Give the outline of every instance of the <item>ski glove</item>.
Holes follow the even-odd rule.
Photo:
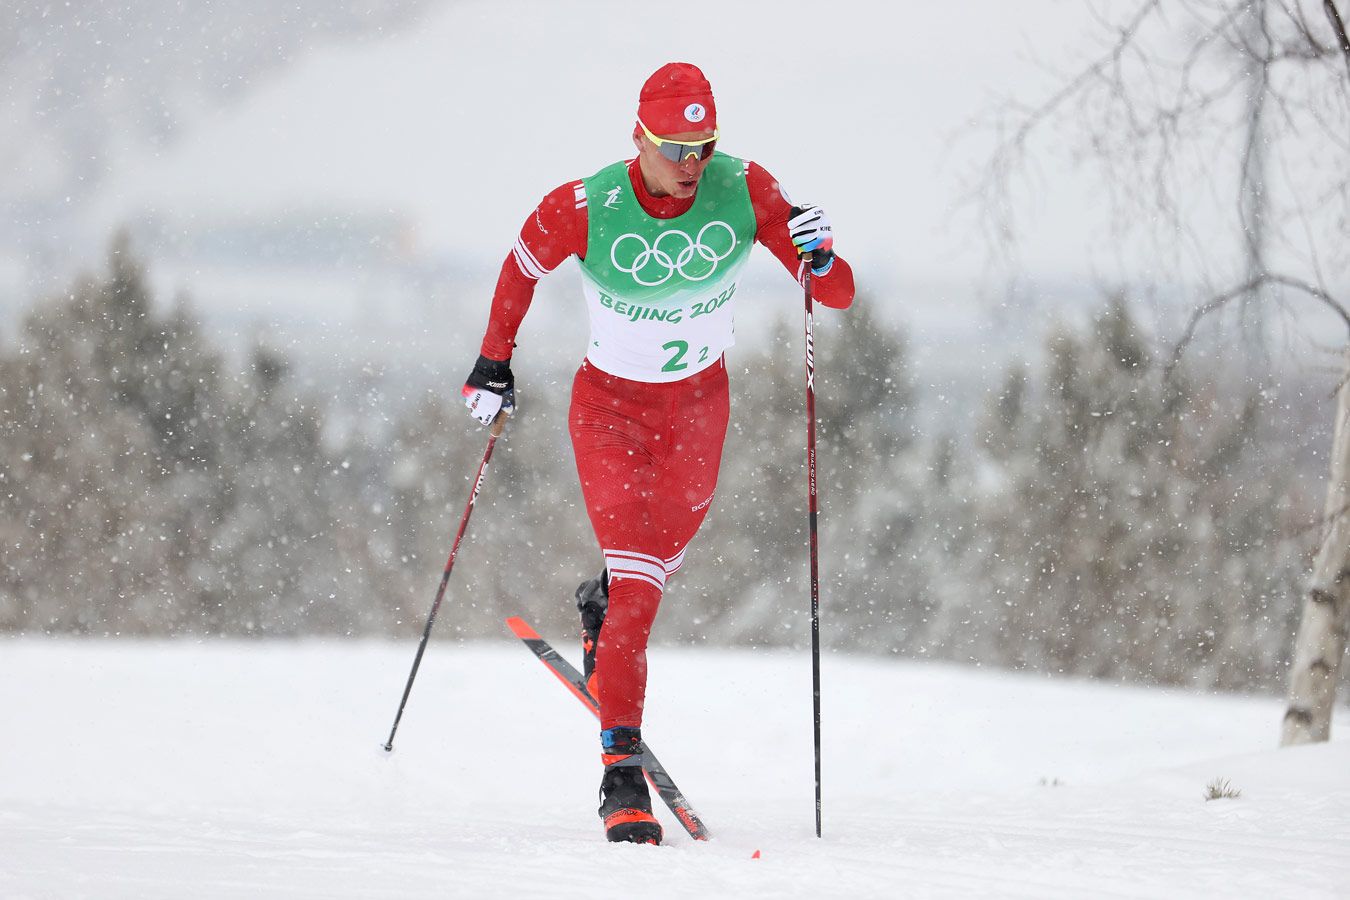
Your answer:
[[[480,355],[462,390],[464,401],[472,416],[485,425],[491,424],[500,410],[511,414],[515,408],[514,389],[514,377],[510,368],[510,361],[496,361]]]
[[[817,275],[824,275],[832,266],[834,255],[832,249],[833,239],[832,226],[828,217],[822,209],[813,205],[808,204],[803,206],[792,206],[788,225],[790,236],[800,255],[808,251],[812,252],[812,274]]]

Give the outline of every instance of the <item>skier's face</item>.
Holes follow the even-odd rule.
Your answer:
[[[711,158],[701,159],[691,155],[680,162],[673,162],[662,155],[654,142],[647,137],[640,128],[635,130],[633,137],[638,153],[640,167],[646,187],[654,196],[671,196],[682,200],[694,196],[703,173]],[[715,135],[711,130],[660,136],[669,141],[696,143],[706,141]]]

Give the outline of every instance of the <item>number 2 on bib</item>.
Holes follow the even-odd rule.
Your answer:
[[[675,350],[674,354],[662,367],[662,372],[676,372],[687,368],[687,363],[682,361],[688,350],[688,342],[675,340],[662,345],[662,349],[668,351]]]

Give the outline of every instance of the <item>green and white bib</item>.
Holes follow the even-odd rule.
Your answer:
[[[592,329],[586,357],[601,370],[625,378],[646,382],[670,382],[684,379],[716,363],[733,341],[732,303],[738,278],[751,249],[757,227],[741,160],[717,152],[704,171],[691,209],[674,219],[658,219],[643,211],[632,188],[626,162],[612,164],[584,181],[588,218],[587,252],[581,268]]]

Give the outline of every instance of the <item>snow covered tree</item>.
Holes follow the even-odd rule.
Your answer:
[[[158,309],[123,239],[114,243],[106,277],[82,279],[70,293],[39,305],[28,318],[12,352],[0,353],[0,406],[5,412],[0,432],[0,520],[6,522],[7,564],[0,590],[0,624],[11,629],[113,633],[207,632],[265,634],[378,629],[386,606],[382,591],[352,593],[353,573],[370,571],[365,559],[340,551],[343,530],[370,531],[367,514],[348,515],[344,492],[329,487],[345,471],[324,443],[325,404],[290,376],[284,359],[260,347],[250,371],[234,378],[222,376],[223,360],[199,334],[184,301],[166,312]]]
[[[1057,139],[1097,166],[1119,228],[1112,240],[1153,227],[1156,260],[1197,264],[1210,284],[1197,289],[1196,312],[1181,343],[1185,347],[1199,319],[1237,307],[1249,359],[1260,364],[1267,349],[1271,306],[1292,298],[1311,299],[1350,327],[1350,315],[1329,288],[1345,277],[1350,258],[1343,225],[1350,206],[1350,177],[1344,139],[1350,120],[1350,48],[1340,4],[1332,0],[1191,0],[1178,4],[1139,0],[1119,14],[1120,5],[1097,9],[1100,50],[1037,106],[1009,103],[986,186],[999,241],[1018,232],[1010,216],[1015,181],[1043,132],[1058,124],[1067,135]],[[1306,597],[1283,743],[1326,738],[1341,663],[1350,604],[1338,575],[1350,564],[1350,544],[1336,524],[1346,511],[1336,504],[1350,459],[1335,458],[1327,490],[1326,541]],[[1227,211],[1233,228],[1226,248],[1212,225]],[[1341,441],[1333,451],[1350,454],[1350,442]]]
[[[916,437],[915,392],[904,335],[875,319],[864,296],[846,313],[817,316],[816,354],[823,638],[829,645],[888,651],[906,647],[918,640],[927,595],[926,566],[919,548],[925,539],[922,450]],[[662,617],[679,615],[678,629],[694,637],[771,644],[793,643],[804,639],[810,598],[807,563],[806,433],[803,340],[800,322],[793,319],[776,323],[765,346],[752,353],[735,353],[732,363],[733,416],[715,506],[695,546],[699,564],[670,583],[679,598]]]
[[[1248,401],[1235,410],[1201,380],[1189,381],[1177,370],[1164,382],[1163,367],[1130,317],[1123,299],[1108,305],[1086,336],[1063,331],[1050,337],[1043,380],[1015,368],[987,413],[981,436],[988,455],[978,505],[979,541],[977,566],[994,592],[970,618],[985,635],[977,653],[1013,666],[1151,681],[1237,687],[1272,679],[1282,658],[1285,619],[1278,610],[1302,559],[1296,541],[1277,532],[1266,512],[1283,502],[1285,476],[1262,470],[1253,451],[1263,422],[1259,405]]]
[[[934,583],[945,568],[934,550],[940,545],[945,495],[940,468],[931,464],[943,451],[942,439],[919,434],[918,396],[906,333],[879,322],[874,314],[877,298],[864,294],[848,312],[826,319],[817,330],[818,477],[822,511],[824,640],[829,644],[882,652],[915,652],[926,644],[934,602]],[[797,403],[798,433],[805,432],[800,388]],[[797,490],[804,499],[804,483]]]
[[[182,308],[163,316],[153,311],[143,277],[122,239],[113,244],[107,281],[83,280],[63,301],[45,304],[28,317],[0,389],[6,414],[0,441],[3,445],[6,518],[19,524],[10,575],[19,626],[60,629],[143,632],[176,597],[170,586],[193,552],[210,520],[210,469],[217,449],[211,396],[216,386],[217,357],[203,344]]]

